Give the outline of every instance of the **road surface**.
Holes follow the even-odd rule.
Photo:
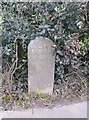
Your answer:
[[[47,108],[34,108],[32,113],[32,110],[31,109],[27,110],[17,111],[4,111],[0,112],[0,120],[3,118],[87,118],[87,102],[80,102],[82,103],[78,103],[69,105],[61,106],[57,106],[51,109]]]

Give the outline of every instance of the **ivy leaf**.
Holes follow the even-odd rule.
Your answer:
[[[2,18],[2,16],[0,16],[0,24],[2,24],[4,22]]]
[[[53,9],[57,12],[58,12],[58,10],[57,6]]]

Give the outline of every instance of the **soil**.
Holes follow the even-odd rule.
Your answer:
[[[6,110],[4,111],[11,110],[18,110],[16,111],[20,110],[27,109],[32,109],[41,107],[42,108],[46,108],[44,107],[52,109],[54,107],[58,106],[62,106],[71,104],[78,103],[85,101],[87,101],[87,97],[86,96],[80,97],[75,96],[77,97],[63,98],[59,97],[61,96],[56,96],[52,95],[54,96],[47,96],[47,100],[43,100],[38,98],[35,96],[31,96],[30,99],[24,102],[22,100],[21,104],[17,105],[13,103],[12,104],[2,105],[3,106],[1,110]]]
[[[30,100],[30,102],[34,109],[34,106],[36,108],[40,107],[43,108],[41,107],[45,108],[43,107],[52,108],[59,105],[60,106],[62,106],[70,104],[77,103],[85,101],[87,101],[87,96],[80,96],[82,97],[76,96],[70,96],[66,98],[64,97],[62,97],[58,95],[58,96],[53,95],[51,96],[47,96],[47,98],[45,101],[43,98],[43,100],[39,98],[35,97],[32,96]]]
[[[87,101],[87,97],[86,95],[76,96],[72,96],[72,95],[65,97],[60,96],[62,95],[57,95],[57,96],[54,94],[50,96],[51,95],[46,95],[31,93],[29,97],[29,98],[24,101],[14,102],[6,104],[8,105],[3,104],[3,106],[2,110],[6,110],[4,111],[11,110],[17,110],[15,111],[26,109],[32,109],[41,107],[42,108],[46,108],[44,107],[51,109],[54,107],[58,106],[62,106],[70,104],[77,103],[85,101]],[[20,104],[17,104],[18,103]]]
[[[47,108],[52,108],[56,106],[62,106],[70,104],[77,103],[85,101],[87,101],[87,88],[81,89],[78,87],[80,86],[78,86],[76,90],[69,89],[63,89],[62,92],[57,91],[59,90],[59,89],[52,94],[53,95],[49,95],[38,93],[32,93],[28,94],[28,91],[26,94],[25,92],[23,97],[23,93],[24,92],[19,93],[7,94],[6,93],[2,95],[4,96],[2,100],[2,104],[1,102],[0,107],[1,105],[0,109],[5,110],[16,110],[29,109],[29,108],[32,109],[41,107],[42,108],[46,107]],[[78,88],[80,89],[78,90],[77,90]],[[76,88],[76,86],[74,87]]]

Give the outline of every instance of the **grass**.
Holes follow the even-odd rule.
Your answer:
[[[49,100],[49,96],[46,95],[42,93],[37,93],[37,96],[36,96],[39,100],[44,101],[48,101]]]

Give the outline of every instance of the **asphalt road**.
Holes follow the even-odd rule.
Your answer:
[[[33,109],[33,112],[31,109],[27,110],[17,111],[4,111],[0,112],[0,119],[1,120],[1,118],[87,118],[87,102],[80,102],[82,103],[78,103],[69,105],[61,106],[57,106],[51,109],[45,108],[37,108]]]

